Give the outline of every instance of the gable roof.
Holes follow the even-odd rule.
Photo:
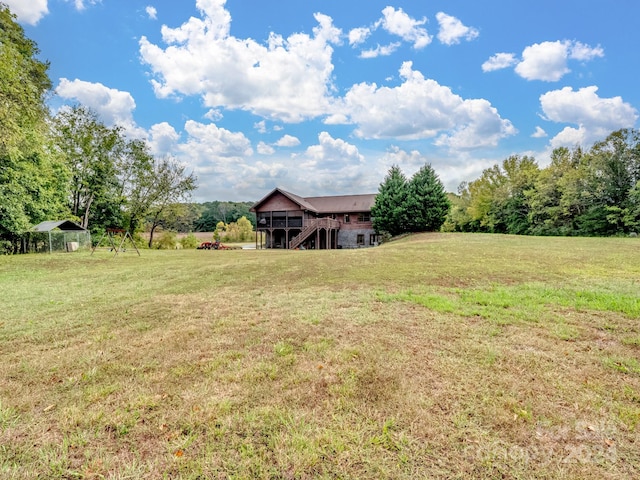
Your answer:
[[[304,198],[279,188],[276,188],[251,207],[251,211],[255,211],[268,199],[273,195],[278,192],[297,204],[304,210],[310,211],[318,214],[327,213],[369,212],[375,203],[376,194],[345,195],[337,196],[308,197]]]
[[[249,211],[256,211],[260,205],[261,205],[276,193],[278,192],[286,197],[290,200],[299,205],[303,210],[307,210],[318,213],[315,207],[309,203],[303,198],[299,196],[281,189],[279,188],[275,188],[264,197],[253,205]]]
[[[45,221],[33,227],[30,231],[37,232],[48,232],[57,229],[61,231],[86,231],[81,226],[69,220],[62,220],[60,221]]]

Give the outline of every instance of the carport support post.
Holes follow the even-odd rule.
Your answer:
[[[51,230],[48,231],[49,243],[49,252],[51,255],[52,251],[52,241]]]

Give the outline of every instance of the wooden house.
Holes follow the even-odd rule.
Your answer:
[[[371,210],[375,201],[376,194],[312,197],[301,197],[278,188],[276,188],[250,208],[256,215],[258,236],[264,234],[266,248],[305,249],[361,248],[377,245],[379,239],[372,226]]]

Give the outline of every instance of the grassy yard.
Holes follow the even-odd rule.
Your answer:
[[[416,235],[372,249],[324,251],[142,251],[142,257],[127,251],[114,259],[108,252],[0,257],[0,479],[246,478],[443,479],[628,479],[640,477],[640,243],[639,239],[544,238],[465,234]]]

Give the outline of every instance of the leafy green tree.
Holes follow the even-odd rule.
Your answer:
[[[515,155],[506,159],[503,163],[484,170],[480,178],[468,184],[454,200],[454,213],[449,215],[446,228],[450,230],[465,230],[526,234],[549,235],[619,235],[637,231],[639,227],[640,201],[640,132],[633,129],[623,129],[612,133],[585,152],[580,146],[572,150],[560,147],[552,152],[550,165],[540,170],[532,158]]]
[[[65,202],[68,173],[61,159],[51,150],[48,139],[48,112],[45,102],[51,83],[47,74],[48,64],[37,59],[38,49],[36,43],[25,37],[22,27],[16,22],[16,18],[5,5],[0,3],[0,253],[15,253],[19,251],[21,237],[32,225],[44,220],[59,218],[66,215]]]
[[[128,145],[128,156],[129,160],[127,180],[124,184],[125,209],[128,219],[128,230],[133,233],[138,229],[146,218],[150,218],[150,228],[149,245],[152,246],[155,229],[166,219],[165,213],[170,213],[172,205],[188,200],[191,193],[196,187],[196,178],[193,173],[187,174],[185,167],[169,156],[158,159],[151,155],[146,144],[140,141],[131,141]]]
[[[480,178],[470,183],[468,187],[469,199],[468,212],[472,220],[478,224],[481,230],[496,233],[524,234],[529,232],[530,226],[529,222],[530,198],[533,193],[536,178],[539,174],[538,166],[532,157],[514,155],[504,160],[502,164],[484,170]]]
[[[587,209],[576,220],[581,235],[611,235],[623,233],[625,229],[625,214],[630,206],[630,194],[640,179],[640,132],[629,129],[623,129],[612,133],[604,140],[595,144],[588,154],[588,191],[590,203]]]
[[[640,234],[640,181],[638,181],[634,187],[629,193],[628,205],[623,212],[623,219],[625,226],[630,233]]]
[[[405,176],[397,165],[393,165],[389,170],[386,177],[379,187],[379,191],[376,197],[375,203],[372,208],[373,226],[377,233],[387,232],[392,235],[396,235],[408,231],[409,220],[407,214],[408,183]]]
[[[500,217],[497,213],[498,209],[498,199],[502,197],[499,192],[503,189],[507,181],[505,176],[497,164],[492,167],[484,170],[480,178],[469,183],[467,188],[469,199],[467,211],[470,217],[472,222],[478,226],[478,231],[495,232],[504,232],[506,227],[502,222]]]
[[[39,149],[42,145],[42,137],[46,127],[44,122],[48,113],[44,99],[52,86],[47,73],[50,64],[37,59],[39,50],[35,42],[25,36],[24,31],[6,5],[0,3],[0,156],[14,158],[28,152]]]
[[[220,241],[223,235],[226,231],[226,229],[227,225],[222,221],[221,221],[217,223],[215,228],[213,232],[213,237],[215,241]]]
[[[55,144],[58,151],[65,159],[72,176],[71,180],[69,204],[72,215],[79,219],[82,226],[87,229],[92,221],[99,226],[121,226],[120,207],[123,201],[121,183],[118,177],[126,144],[120,127],[107,128],[98,118],[96,113],[80,104],[74,107],[62,109],[53,120],[53,131]],[[94,221],[101,217],[101,222]],[[113,214],[117,218],[110,218]]]
[[[442,228],[445,231],[452,232],[456,231],[461,232],[471,232],[479,230],[479,224],[472,219],[468,210],[470,203],[470,196],[467,183],[463,182],[459,185],[457,194],[451,193],[447,193],[451,206],[444,224]]]
[[[503,161],[502,168],[507,180],[499,192],[501,196],[498,201],[494,215],[499,216],[505,227],[505,231],[510,234],[524,234],[529,233],[530,227],[529,219],[530,205],[530,199],[535,187],[535,182],[539,174],[538,165],[533,157],[514,155]]]
[[[575,228],[572,210],[577,206],[569,200],[569,185],[574,186],[578,184],[578,167],[583,153],[579,148],[572,152],[567,147],[559,147],[552,152],[550,165],[540,171],[529,198],[529,221],[531,225],[530,233],[538,235],[569,235]]]
[[[153,208],[148,213],[146,218],[145,231],[150,232],[149,239],[153,240],[153,235],[158,229],[174,231],[183,233],[194,231],[194,222],[199,212],[197,204],[185,203],[171,203],[162,208]]]
[[[247,218],[243,216],[236,222],[232,222],[225,226],[225,232],[224,239],[231,242],[244,242],[253,240],[254,236],[254,231],[253,226]]]
[[[255,226],[256,222],[255,213],[249,211],[253,203],[251,202],[233,202],[211,201],[200,205],[201,211],[199,218],[194,223],[194,227],[195,231],[203,232],[207,232],[215,230],[216,224],[221,221],[225,223],[237,222],[243,216],[246,218]]]
[[[445,220],[451,206],[443,185],[436,173],[430,165],[426,164],[417,171],[412,177],[407,186],[408,188],[407,198],[405,203],[407,223],[407,231],[415,232],[428,231],[436,231],[440,229]]]

